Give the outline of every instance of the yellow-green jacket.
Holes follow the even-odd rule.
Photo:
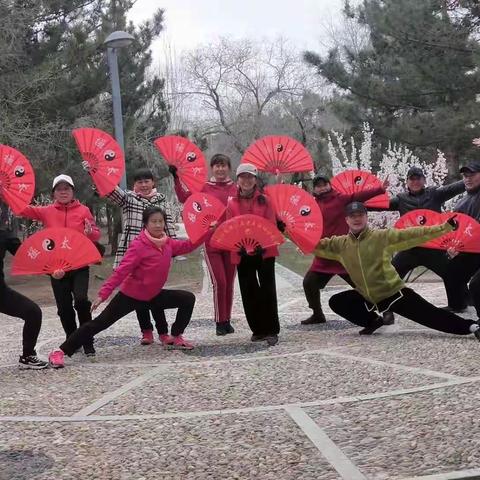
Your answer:
[[[348,273],[356,287],[357,291],[368,301],[375,304],[395,294],[406,286],[391,263],[392,253],[409,249],[447,233],[453,229],[449,224],[445,224],[428,227],[417,227],[400,230],[396,229],[382,229],[374,230],[367,228],[357,236],[350,233],[346,235],[329,237],[321,240],[314,251],[315,255],[321,257],[339,261]]]

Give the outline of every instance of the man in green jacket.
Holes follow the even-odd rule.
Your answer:
[[[472,333],[480,340],[480,327],[478,323],[458,316],[453,313],[436,307],[412,290],[407,288],[391,263],[392,253],[408,249],[440,236],[456,228],[456,222],[453,215],[445,224],[429,227],[418,227],[401,230],[393,229],[372,230],[368,226],[367,210],[361,202],[353,202],[346,207],[346,220],[350,232],[346,235],[321,239],[314,252],[316,256],[340,261],[355,285],[355,290],[348,290],[332,296],[329,305],[334,312],[352,322],[363,327],[359,334],[371,334],[384,324],[380,315],[387,311],[392,311],[424,326],[447,333],[466,335]]]

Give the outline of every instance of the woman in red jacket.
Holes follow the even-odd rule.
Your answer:
[[[62,174],[53,179],[52,189],[53,203],[46,206],[29,206],[21,212],[21,216],[41,222],[46,228],[55,227],[64,227],[71,228],[85,234],[88,238],[94,242],[98,241],[101,234],[89,209],[74,198],[74,182],[70,176]],[[77,329],[75,314],[76,310],[80,325],[91,321],[91,303],[88,298],[89,272],[89,267],[84,267],[66,273],[60,270],[54,273],[51,278],[51,283],[57,307],[57,311],[67,338]],[[84,351],[87,356],[95,356],[95,351],[92,337],[86,338],[83,344]]]
[[[114,289],[120,286],[120,290],[98,317],[80,327],[56,350],[50,353],[49,358],[50,365],[55,368],[64,367],[64,354],[71,356],[79,346],[89,338],[108,328],[127,314],[139,308],[147,308],[155,314],[166,309],[178,308],[176,319],[171,329],[171,337],[166,330],[162,335],[162,343],[171,348],[193,350],[193,345],[183,338],[183,333],[190,321],[196,298],[193,293],[181,290],[169,290],[162,288],[167,280],[173,257],[191,252],[201,243],[193,244],[188,240],[174,240],[165,234],[165,212],[159,207],[147,207],[143,213],[144,230],[130,245],[120,264],[101,288],[95,301],[92,306],[92,312],[110,296]]]
[[[209,237],[205,243],[205,259],[210,275],[213,287],[214,311],[217,335],[224,335],[235,332],[230,322],[231,318],[235,272],[235,266],[231,262],[229,253],[211,246]],[[221,154],[216,154],[211,158],[210,165],[214,177],[203,186],[202,191],[212,195],[218,199],[225,205],[230,197],[237,196],[237,185],[230,179],[231,167],[231,162],[228,156]],[[171,166],[168,168],[174,177],[175,191],[180,202],[184,203],[191,194],[189,191],[185,191],[177,176],[175,167]],[[218,223],[222,223],[226,218],[221,218]]]
[[[275,258],[278,254],[278,250],[275,246],[264,250],[260,248],[252,255],[247,255],[245,251],[230,254],[232,263],[237,265],[238,276],[243,305],[247,321],[252,332],[251,341],[258,341],[266,340],[269,345],[275,345],[278,341],[279,326],[275,276]],[[258,191],[257,184],[258,173],[255,166],[244,162],[237,169],[237,178],[238,194],[234,197],[230,198],[227,205],[227,219],[244,214],[252,214],[264,217],[276,225],[276,217],[267,197]]]

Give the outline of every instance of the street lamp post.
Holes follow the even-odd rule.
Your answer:
[[[107,48],[107,58],[109,69],[112,88],[112,94],[113,112],[115,136],[116,139],[125,154],[123,128],[123,123],[121,97],[120,88],[117,50],[129,45],[133,42],[134,38],[131,34],[121,31],[115,31],[108,36],[104,42],[104,44]],[[126,188],[126,174],[125,171],[120,181],[120,187],[125,190]]]

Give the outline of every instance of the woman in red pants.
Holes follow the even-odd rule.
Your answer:
[[[233,293],[235,273],[235,266],[231,262],[229,252],[213,248],[210,244],[211,233],[205,243],[205,259],[210,275],[213,286],[214,308],[217,335],[224,335],[235,332],[230,322],[233,299]],[[228,156],[221,154],[216,154],[211,158],[210,165],[213,176],[202,188],[202,192],[209,194],[220,200],[226,206],[228,199],[237,195],[237,185],[230,179],[231,167],[231,162]],[[175,190],[180,203],[184,203],[192,193],[185,190],[177,177],[175,167],[170,165],[169,169],[174,178]],[[224,217],[219,220],[218,225],[226,219]]]

